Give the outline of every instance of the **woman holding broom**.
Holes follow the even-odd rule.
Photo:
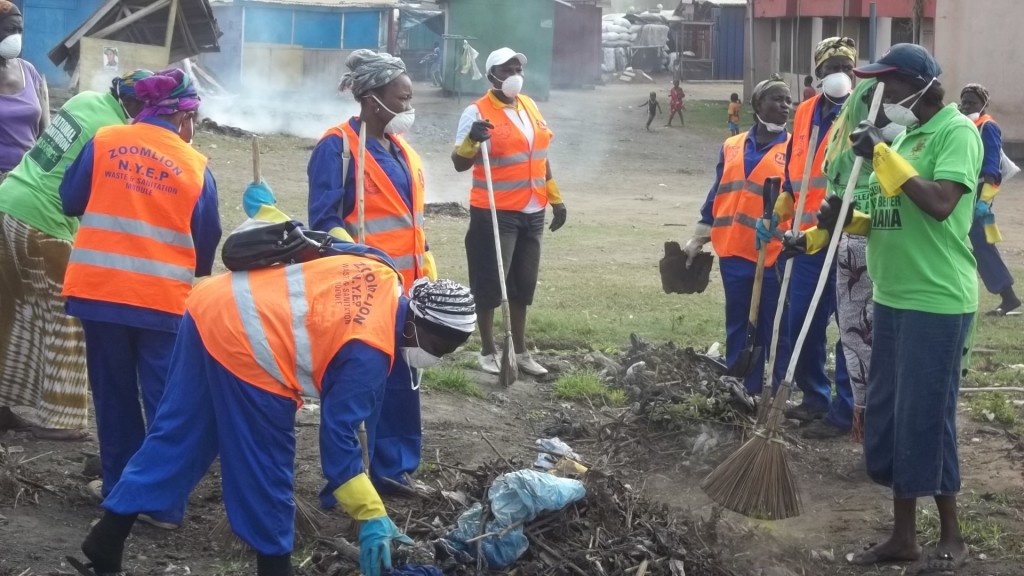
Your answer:
[[[865,411],[865,461],[871,479],[893,490],[894,528],[889,540],[847,557],[850,563],[863,566],[918,560],[922,552],[916,537],[917,498],[934,496],[940,520],[940,539],[920,574],[952,574],[966,562],[969,552],[959,529],[956,495],[961,489],[956,431],[956,416],[962,351],[978,302],[977,268],[968,239],[974,208],[973,194],[984,151],[974,123],[959,113],[955,104],[943,105],[944,92],[938,80],[942,68],[922,46],[897,43],[877,62],[855,70],[861,78],[876,78],[884,84],[885,114],[891,121],[908,127],[889,147],[880,129],[864,122],[851,134],[853,152],[872,162],[867,213],[850,212],[843,230],[867,236],[868,269],[874,284],[873,344]],[[817,226],[795,240],[796,248],[812,251],[835,229],[839,203],[833,196],[819,209]]]

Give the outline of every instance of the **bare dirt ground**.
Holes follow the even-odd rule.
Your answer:
[[[635,227],[660,227],[669,222],[686,226],[666,229],[666,239],[685,238],[714,175],[714,161],[726,132],[724,118],[720,129],[662,128],[650,133],[643,130],[644,112],[631,108],[644,100],[651,86],[613,86],[582,92],[556,92],[540,107],[556,133],[551,164],[564,192],[572,224],[600,226],[629,220]],[[752,522],[727,513],[725,519],[738,536],[722,552],[740,574],[813,575],[900,574],[905,567],[868,569],[849,568],[842,560],[846,553],[884,538],[891,510],[887,491],[871,483],[860,471],[861,452],[854,444],[841,440],[798,444],[792,450],[803,493],[804,512],[799,518],[773,523]],[[98,450],[96,442],[69,444],[38,441],[21,432],[0,437],[9,454],[0,477],[0,576],[73,574],[62,557],[77,554],[80,541],[101,510],[83,489],[96,472],[83,472],[83,462]],[[472,467],[497,456],[479,437],[485,432],[502,454],[532,459],[528,446],[559,413],[582,422],[607,421],[607,410],[563,402],[553,398],[551,378],[543,382],[524,379],[508,390],[499,389],[495,379],[470,371],[488,398],[474,398],[430,391],[424,394],[425,460]],[[977,522],[998,521],[1007,549],[975,559],[960,573],[969,576],[1010,576],[1024,573],[1020,563],[1024,497],[1019,449],[1014,438],[1000,432],[990,434],[962,418],[961,451],[965,496]],[[128,566],[137,574],[252,574],[251,559],[233,553],[224,545],[223,513],[216,467],[192,496],[185,526],[171,533],[139,524],[128,544]],[[713,508],[698,484],[736,445],[721,446],[702,457],[690,453],[693,438],[680,434],[676,448],[661,443],[639,446],[616,472],[655,499],[669,504],[680,514],[710,515]],[[469,176],[453,173],[448,157],[461,105],[420,84],[416,97],[417,123],[410,138],[426,162],[432,202],[466,202]],[[208,157],[219,184],[222,219],[226,231],[242,221],[241,192],[251,177],[250,141],[201,132],[195,142]],[[305,220],[306,166],[313,139],[270,135],[264,139],[263,171],[285,209]],[[313,503],[320,484],[315,413],[303,410],[298,428],[297,495]],[[1005,186],[998,212],[1004,227],[1024,222],[1024,178]],[[686,85],[688,96],[725,100],[739,85]],[[1024,234],[1008,234],[1002,251],[1013,265],[1024,265]],[[351,525],[336,511],[324,519],[324,534],[350,534]],[[457,236],[464,225],[453,216],[429,224],[442,233]],[[609,239],[627,260],[631,248],[627,238]],[[598,459],[583,443],[579,448],[585,458]],[[324,129],[345,116],[323,119]],[[543,356],[557,364],[554,353]],[[657,85],[663,95],[668,85]]]

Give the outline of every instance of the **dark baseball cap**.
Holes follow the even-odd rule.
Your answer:
[[[907,77],[929,82],[941,75],[942,71],[940,66],[929,52],[919,44],[901,43],[892,46],[877,62],[853,69],[854,74],[859,77],[870,78],[889,73],[897,73]]]

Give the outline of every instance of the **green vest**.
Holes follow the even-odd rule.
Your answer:
[[[118,101],[108,92],[81,92],[66,102],[34,145],[0,185],[0,211],[9,215],[50,236],[72,242],[79,225],[79,218],[64,216],[59,189],[66,169],[100,127],[125,124],[126,117]]]

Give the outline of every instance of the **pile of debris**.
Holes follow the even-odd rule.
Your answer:
[[[705,521],[679,518],[663,505],[655,504],[612,475],[591,468],[581,479],[587,495],[557,511],[543,513],[532,520],[497,532],[485,532],[483,526],[492,524],[480,523],[479,536],[469,539],[469,553],[453,550],[450,541],[467,510],[483,508],[484,519],[495,516],[488,499],[489,489],[506,474],[522,474],[523,463],[502,458],[472,469],[440,464],[430,482],[436,489],[420,483],[415,496],[390,503],[389,514],[408,535],[423,545],[397,548],[393,561],[400,573],[460,575],[498,573],[523,576],[596,575],[734,576],[734,572],[724,566],[718,554],[717,516]],[[341,576],[358,569],[358,547],[341,538],[322,539],[305,566],[306,575]],[[488,539],[501,538],[512,529],[522,530],[529,547],[511,566],[498,572],[485,561],[487,555],[480,553],[480,544]],[[401,572],[402,565],[435,566],[438,572]]]

